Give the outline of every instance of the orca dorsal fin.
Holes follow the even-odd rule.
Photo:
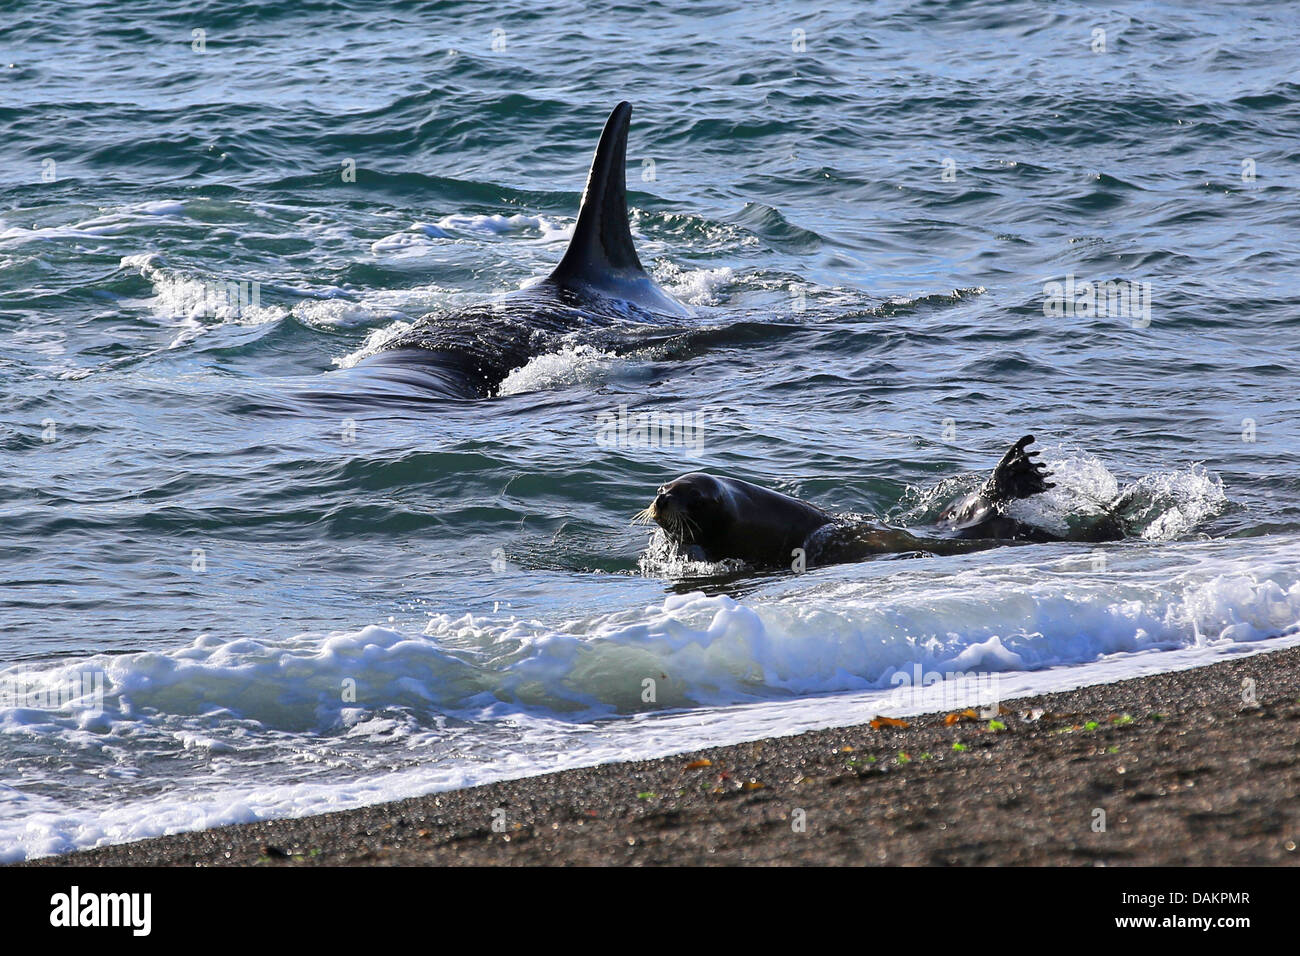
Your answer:
[[[615,107],[606,122],[594,155],[573,234],[564,255],[548,279],[562,289],[588,288],[622,297],[665,312],[683,314],[686,310],[653,282],[640,263],[631,235],[626,202],[626,154],[631,105],[624,100]]]
[[[556,279],[600,280],[607,272],[644,274],[631,237],[627,211],[625,177],[627,137],[632,106],[625,100],[616,106],[607,120],[593,159],[573,235],[564,256],[551,275]]]

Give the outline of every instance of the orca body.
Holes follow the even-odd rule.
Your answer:
[[[422,387],[455,399],[493,396],[505,377],[535,356],[558,347],[563,338],[584,330],[595,343],[632,323],[652,323],[665,319],[675,321],[691,316],[688,309],[657,285],[642,267],[633,242],[628,219],[625,182],[626,144],[632,106],[623,101],[610,114],[595,152],[574,232],[564,255],[552,273],[541,282],[490,302],[448,314],[427,316],[353,368]]]

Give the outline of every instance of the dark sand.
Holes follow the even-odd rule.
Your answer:
[[[37,865],[237,865],[278,866],[377,864],[1283,864],[1300,862],[1300,647],[1213,664],[1207,667],[1004,703],[1003,730],[984,721],[946,725],[943,714],[912,719],[907,729],[856,726],[694,752],[668,758],[567,771],[330,814],[187,833],[41,860]],[[1243,679],[1253,679],[1257,703],[1243,701]],[[493,810],[503,809],[504,832],[493,829]],[[1094,831],[1098,810],[1105,812],[1105,832]]]

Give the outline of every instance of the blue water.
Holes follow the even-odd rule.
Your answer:
[[[110,3],[37,3],[4,6],[0,40],[0,673],[50,682],[87,669],[107,678],[104,707],[0,705],[0,852],[11,858],[183,828],[341,805],[576,762],[666,751],[688,739],[654,724],[656,710],[687,710],[734,738],[736,705],[815,703],[886,686],[895,668],[972,660],[995,672],[1081,666],[1108,656],[1287,638],[1300,622],[1300,402],[1295,385],[1300,346],[1300,104],[1293,5],[1011,2],[691,4],[214,2],[137,17]],[[776,487],[830,508],[923,522],[939,480],[982,472],[1022,433],[1035,432],[1063,479],[1053,520],[1116,488],[1136,488],[1137,538],[1098,550],[1057,544],[941,561],[875,563],[792,576],[701,579],[642,560],[648,535],[628,522],[666,478],[704,468]],[[640,259],[696,316],[619,353],[586,349],[581,339],[515,373],[495,399],[446,403],[413,392],[349,398],[338,369],[421,316],[483,301],[545,275],[563,251],[602,121],[619,99],[634,103],[627,182]],[[619,408],[710,414],[700,447],[608,448],[596,443],[598,417]],[[1147,315],[1045,315],[1045,286],[1071,277],[1151,290]],[[257,283],[257,304],[211,306],[210,283]],[[640,696],[645,674],[666,685],[653,706]]]

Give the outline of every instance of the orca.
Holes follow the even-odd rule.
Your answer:
[[[452,398],[480,398],[495,395],[505,377],[533,357],[558,347],[564,337],[586,330],[595,342],[604,333],[662,321],[678,322],[691,316],[690,310],[655,283],[638,259],[628,220],[625,178],[627,137],[632,109],[628,102],[620,102],[609,115],[595,151],[572,238],[555,269],[541,282],[467,309],[425,317],[353,367],[391,380],[395,378]]]

